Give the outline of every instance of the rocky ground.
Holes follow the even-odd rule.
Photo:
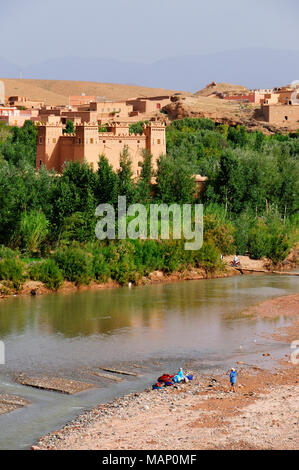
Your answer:
[[[101,405],[79,417],[62,429],[42,438],[33,449],[145,449],[149,450],[160,449],[297,449],[299,444],[299,417],[298,368],[290,367],[286,370],[273,373],[258,372],[243,368],[238,371],[238,386],[235,393],[229,390],[228,377],[196,377],[194,382],[158,390],[148,390],[142,393],[132,394],[106,405]]]
[[[23,407],[24,407],[30,404],[30,401],[27,400],[21,397],[15,396],[17,395],[12,395],[4,393],[0,393],[0,415],[3,414],[8,413],[18,408]]]
[[[281,359],[280,365],[276,364],[276,370],[267,371],[255,366],[248,366],[240,362],[236,365],[238,376],[236,391],[231,391],[228,379],[229,370],[225,374],[212,377],[195,375],[193,382],[157,390],[147,390],[142,393],[135,393],[116,400],[109,404],[101,405],[85,413],[61,429],[41,438],[33,449],[138,449],[154,450],[181,449],[299,449],[299,380],[298,365],[292,363],[289,355]],[[275,305],[283,304],[285,315],[293,319],[293,325],[276,332],[276,340],[292,341],[298,332],[299,294],[275,299]],[[273,307],[273,299],[256,306],[254,312],[244,312],[245,315],[251,314],[259,317],[268,316],[275,317],[281,313],[278,309]]]
[[[187,117],[192,118],[208,118],[214,120],[216,123],[227,124],[231,126],[244,125],[248,131],[254,131],[259,130],[266,134],[271,134],[275,133],[296,131],[298,127],[298,123],[290,121],[285,123],[283,127],[265,122],[259,105],[255,105],[222,99],[216,95],[210,94],[211,95],[197,93],[193,95],[182,93],[177,93],[171,97],[171,103],[164,107],[169,120],[180,119]]]

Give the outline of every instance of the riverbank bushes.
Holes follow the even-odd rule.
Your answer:
[[[13,287],[16,291],[20,289],[25,278],[24,273],[24,265],[20,259],[13,252],[2,247],[0,251],[3,257],[0,258],[0,280],[4,280],[7,287]]]
[[[53,263],[41,267],[40,279],[55,278],[54,287],[59,284],[60,275],[54,271],[54,262],[63,278],[80,285],[93,279],[102,282],[110,278],[124,284],[158,269],[169,273],[200,262],[206,264],[206,270],[216,266],[218,254],[249,254],[252,258],[269,257],[275,263],[282,261],[291,246],[299,240],[299,134],[265,136],[260,132],[247,132],[243,126],[232,127],[217,124],[211,120],[186,118],[174,121],[166,130],[167,156],[161,155],[154,172],[150,153],[144,151],[141,157],[139,177],[134,179],[129,148],[125,148],[120,157],[120,169],[115,172],[104,155],[99,156],[98,171],[85,163],[73,162],[66,164],[60,177],[42,167],[36,173],[33,159],[36,149],[36,129],[32,123],[25,123],[23,128],[0,128],[0,243],[20,252],[22,256],[51,259]],[[117,216],[117,197],[127,195],[127,203],[157,204],[164,203],[204,203],[204,247],[201,255],[188,252],[182,248],[183,242],[175,240],[130,240],[97,244],[95,233],[96,222],[95,209],[101,202],[113,204]],[[6,260],[1,270],[11,277],[18,278],[18,268]],[[206,175],[208,179],[202,192],[198,193],[194,174]],[[9,259],[9,252],[1,258]],[[154,175],[156,184],[152,185]]]
[[[48,259],[41,262],[33,262],[28,268],[27,272],[30,279],[43,282],[48,289],[57,291],[61,286],[64,280],[63,272],[59,268],[53,259]]]
[[[1,259],[0,264],[0,279],[11,280],[11,286],[18,291],[26,279],[43,282],[49,290],[58,290],[65,279],[78,286],[87,285],[92,281],[103,283],[111,279],[122,285],[126,285],[130,282],[134,284],[155,271],[161,271],[167,274],[196,267],[202,269],[207,273],[224,271],[225,267],[220,259],[220,252],[211,240],[205,241],[201,250],[188,251],[184,249],[184,240],[165,240],[161,241],[147,240],[123,240],[107,242],[97,241],[79,245],[76,241],[70,246],[58,248],[46,259],[42,260],[25,262],[21,261],[17,252],[9,251],[8,256]]]

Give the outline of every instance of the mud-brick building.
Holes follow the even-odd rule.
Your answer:
[[[263,116],[265,121],[272,124],[281,125],[288,123],[298,123],[299,128],[299,104],[280,105],[280,104],[275,105],[268,104],[264,104],[261,108]]]
[[[166,147],[165,124],[159,121],[154,121],[144,125],[142,135],[131,135],[129,132],[129,127],[128,123],[113,123],[107,128],[108,132],[98,132],[98,122],[89,123],[81,122],[76,125],[76,134],[63,134],[63,126],[59,120],[56,123],[52,122],[38,125],[38,136],[36,160],[36,168],[38,169],[43,165],[48,169],[53,169],[60,174],[65,162],[71,161],[88,162],[96,171],[98,167],[99,155],[104,154],[114,169],[115,170],[119,169],[120,155],[126,145],[132,161],[132,169],[135,176],[139,175],[141,170],[142,154],[142,149],[147,149],[153,156],[153,166],[155,169],[159,156],[166,153]]]

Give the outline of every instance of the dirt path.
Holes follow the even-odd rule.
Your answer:
[[[291,362],[289,356],[282,358],[280,366],[276,371],[271,372],[252,367],[239,366],[236,393],[230,391],[227,373],[222,376],[208,377],[198,376],[190,383],[158,390],[148,390],[142,393],[131,394],[106,405],[100,405],[80,416],[60,430],[41,438],[35,449],[144,449],[148,450],[189,449],[299,449],[299,367]],[[293,325],[275,332],[277,340],[293,340],[298,333],[299,295],[292,295],[266,301],[244,313],[262,317],[277,317],[278,306],[283,305],[283,313],[293,319]]]

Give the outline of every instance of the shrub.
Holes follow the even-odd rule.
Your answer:
[[[45,239],[47,235],[49,223],[46,218],[43,212],[33,210],[28,213],[24,213],[21,218],[20,227],[20,234],[22,242],[24,248],[32,253],[36,253],[39,249],[41,244]]]
[[[104,256],[101,252],[95,252],[97,253],[93,253],[92,266],[93,274],[95,279],[100,282],[104,282],[108,280],[111,275],[111,272],[110,267],[107,261]]]
[[[14,258],[16,255],[14,251],[9,248],[5,247],[4,245],[0,245],[0,259],[5,258]]]
[[[40,270],[41,262],[35,261],[33,262],[31,262],[27,267],[27,273],[28,277],[32,280],[40,280]]]
[[[213,240],[215,245],[224,255],[231,254],[235,252],[235,241],[234,239],[235,229],[232,223],[228,221],[224,218],[220,217],[215,214],[208,214],[204,216],[204,240]]]
[[[184,256],[183,249],[184,249],[181,241],[173,240],[168,240],[161,243],[161,252],[163,263],[163,271],[167,273],[171,273],[172,272],[177,271],[181,268],[184,261]]]
[[[202,267],[206,272],[213,272],[221,266],[220,257],[220,251],[211,240],[209,240],[204,242],[202,248],[194,254],[194,258],[198,267]]]
[[[155,270],[159,270],[163,268],[163,264],[162,243],[155,240],[140,240],[132,240],[131,243],[133,244],[135,252],[135,262],[137,270],[140,274],[147,275],[151,272]]]
[[[256,224],[256,218],[254,212],[249,209],[244,211],[239,215],[235,218],[234,223],[235,229],[234,236],[236,247],[236,252],[240,255],[244,255],[247,253],[248,245],[249,235],[252,229]]]
[[[139,274],[137,271],[134,259],[134,254],[135,252],[133,244],[126,240],[110,243],[107,247],[106,253],[106,257],[111,269],[111,278],[117,281],[119,284],[124,285],[130,282],[136,283],[137,279],[139,278]]]
[[[53,259],[48,259],[41,263],[35,263],[33,270],[34,270],[33,275],[37,281],[38,279],[45,284],[47,288],[57,291],[63,282],[63,275],[61,271]]]
[[[267,254],[274,264],[276,264],[284,260],[286,257],[291,247],[291,244],[289,240],[285,235],[281,234],[274,234],[270,236],[269,245],[269,250]]]
[[[136,283],[139,276],[136,270],[136,267],[134,261],[130,255],[127,254],[122,256],[121,257],[118,263],[114,265],[113,274],[112,276],[119,284],[124,285],[130,282]]]
[[[70,246],[72,247],[62,248],[58,249],[53,255],[52,258],[61,270],[65,279],[75,283],[77,285],[87,284],[91,281],[92,277],[92,258],[91,254],[84,251],[80,247]]]
[[[264,223],[260,222],[250,231],[248,239],[248,250],[249,254],[252,259],[259,259],[267,256],[270,250],[270,239],[269,232],[267,227]]]
[[[23,269],[23,264],[19,258],[15,257],[5,258],[1,259],[0,264],[0,279],[7,280],[11,281],[13,286],[16,290],[20,289],[24,280]]]

